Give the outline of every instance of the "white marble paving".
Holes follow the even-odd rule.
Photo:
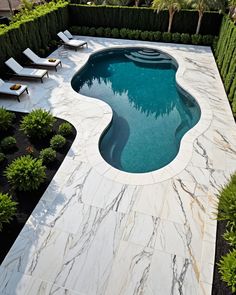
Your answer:
[[[59,49],[50,56],[62,58],[63,68],[56,72],[50,72],[50,78],[45,80],[43,84],[32,81],[28,82],[30,94],[22,96],[20,103],[10,98],[1,97],[0,104],[10,110],[27,112],[39,107],[49,110],[55,115],[71,122],[77,130],[77,136],[67,156],[0,267],[0,294],[9,295],[65,295],[124,295],[136,294],[155,295],[192,294],[211,295],[214,261],[216,230],[215,216],[218,192],[236,169],[236,127],[211,50],[207,47],[97,38],[81,38],[88,41],[89,47],[76,51]],[[110,47],[140,46],[159,49],[171,55],[179,65],[175,81],[196,98],[201,108],[202,114],[199,123],[183,137],[179,153],[169,165],[152,173],[132,174],[119,171],[104,161],[99,152],[98,143],[101,134],[112,119],[112,111],[110,107],[98,99],[85,97],[75,92],[70,83],[73,76],[86,62],[92,52]]]

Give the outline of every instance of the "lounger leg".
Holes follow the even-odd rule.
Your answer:
[[[17,99],[19,103],[20,101],[19,96],[17,96]]]
[[[29,92],[27,88],[26,89],[27,94],[29,94]]]
[[[41,83],[43,83],[43,78],[43,77],[39,79],[41,79]]]
[[[55,70],[57,73],[57,66],[55,66]]]
[[[47,71],[47,76],[49,79],[49,75]]]

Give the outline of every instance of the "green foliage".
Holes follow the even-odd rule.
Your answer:
[[[236,220],[235,222],[231,221],[230,220],[227,224],[227,228],[226,231],[223,236],[226,241],[227,241],[230,246],[236,248]]]
[[[227,283],[227,284],[231,289],[233,293],[236,292],[236,249],[234,249],[224,256],[223,255],[218,265],[218,268],[221,275],[222,280]]]
[[[18,189],[20,191],[30,191],[37,190],[41,184],[45,181],[46,175],[45,171],[46,167],[42,165],[42,160],[40,159],[34,159],[32,156],[28,155],[27,156],[23,156],[15,159],[6,169],[4,173],[7,179],[10,184],[14,189]]]
[[[47,164],[53,162],[56,158],[56,151],[54,150],[50,147],[48,148],[46,148],[40,151],[40,153],[39,158],[43,160],[41,161],[45,164]]]
[[[191,36],[192,42],[192,44],[197,45],[201,44],[202,42],[202,35],[198,34],[195,34]]]
[[[127,39],[128,34],[128,30],[126,28],[122,28],[120,31],[120,34],[121,38],[125,39],[126,37]]]
[[[89,29],[88,34],[90,36],[95,36],[96,34],[96,28],[93,27]]]
[[[116,28],[115,28],[111,30],[111,36],[114,38],[119,38],[119,30]]]
[[[181,34],[179,33],[173,33],[172,36],[172,41],[175,43],[180,43],[181,39]]]
[[[212,45],[214,38],[214,36],[210,35],[206,35],[202,36],[202,44],[204,45],[208,45],[208,46]]]
[[[96,29],[96,34],[99,38],[100,37],[104,35],[104,28],[100,27]]]
[[[181,42],[185,44],[186,44],[190,43],[190,35],[186,33],[182,33],[181,36]]]
[[[37,138],[43,138],[47,136],[47,135],[51,133],[53,126],[56,120],[48,111],[41,109],[36,109],[24,117],[21,123],[20,128],[27,136]]]
[[[6,138],[2,139],[1,144],[1,149],[6,152],[7,152],[15,148],[16,146],[16,139],[14,137],[10,136],[7,136],[9,137],[4,137]]]
[[[51,148],[56,149],[54,150],[59,150],[61,148],[66,144],[66,140],[63,136],[58,134],[58,135],[53,136],[50,141],[50,144]]]
[[[9,195],[7,194],[0,193],[0,231],[2,231],[3,225],[5,223],[9,223],[13,218],[16,213],[16,209],[17,203],[13,201]]]
[[[15,118],[15,114],[8,111],[2,107],[0,109],[0,131],[5,131],[9,129],[12,125],[13,121]]]
[[[172,34],[168,32],[164,32],[162,35],[162,40],[165,42],[171,42],[172,38]]]
[[[107,27],[109,28],[105,28],[104,31],[105,38],[106,37],[110,37],[111,35],[111,28]]]
[[[231,178],[230,182],[222,189],[219,196],[218,211],[218,218],[219,220],[236,221],[236,174],[231,177]]]
[[[4,153],[0,152],[0,165],[5,159],[6,158]]]
[[[160,31],[156,31],[155,33],[154,31],[153,38],[155,41],[160,41],[162,37],[162,33]]]
[[[69,10],[71,26],[78,26],[83,27],[83,26],[99,28],[100,27],[106,28],[108,27],[112,29],[114,28],[121,29],[123,28],[131,30],[151,31],[153,32],[158,31],[163,32],[167,30],[169,16],[167,10],[163,10],[158,13],[156,13],[154,8],[138,7],[110,6],[98,5],[100,6],[92,5],[77,5],[73,4],[69,6]],[[198,12],[193,10],[181,10],[175,14],[172,25],[172,32],[195,34],[198,18]],[[202,22],[201,34],[205,34],[218,35],[222,18],[222,15],[217,12],[211,12],[205,12]],[[119,31],[122,33],[121,38],[126,38],[128,35],[122,36],[126,31]]]
[[[73,128],[71,124],[67,122],[65,122],[61,124],[60,125],[58,129],[58,134],[62,135],[62,136],[66,137],[70,136],[73,132]]]

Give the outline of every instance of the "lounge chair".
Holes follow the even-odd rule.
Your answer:
[[[25,78],[40,79],[43,84],[43,78],[46,74],[48,77],[48,72],[49,71],[45,70],[30,68],[24,68],[17,62],[12,58],[10,58],[4,63],[16,74],[14,74],[15,76]]]
[[[56,72],[57,70],[57,66],[60,65],[62,66],[60,59],[46,58],[41,58],[37,55],[29,48],[28,48],[22,53],[25,55],[31,60],[33,65],[36,66],[52,68],[55,68]]]
[[[57,34],[60,39],[64,42],[64,46],[72,47],[73,48],[76,50],[80,47],[84,46],[85,44],[87,47],[87,42],[73,39],[71,40],[69,40],[67,36],[64,33],[60,32]]]
[[[17,99],[20,103],[20,101],[19,97],[26,91],[28,94],[28,90],[27,85],[20,85],[20,88],[16,90],[10,88],[13,86],[17,86],[13,83],[5,82],[1,79],[0,80],[0,94],[4,94],[6,95],[13,96],[17,97]]]
[[[69,40],[70,40],[74,39],[73,35],[67,30],[66,29],[63,33],[65,34],[63,35],[66,35]]]

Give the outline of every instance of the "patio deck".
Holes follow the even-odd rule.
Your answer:
[[[187,294],[211,294],[214,262],[216,231],[215,209],[218,191],[234,171],[236,166],[236,131],[235,124],[225,92],[211,50],[207,47],[98,38],[80,37],[88,42],[88,47],[78,51],[59,49],[50,56],[62,59],[63,68],[56,72],[51,72],[45,83],[29,82],[30,97],[22,96],[20,103],[8,98],[0,100],[0,105],[10,110],[26,112],[39,107],[49,110],[55,115],[71,122],[77,128],[77,136],[69,152],[57,173],[0,267],[0,293],[12,295],[52,294],[89,295],[118,295],[143,294],[148,295]],[[160,172],[148,173],[141,177],[116,170],[107,164],[99,154],[97,144],[101,133],[111,120],[112,112],[109,106],[97,99],[84,97],[73,91],[70,82],[73,76],[84,64],[91,53],[97,50],[117,46],[143,46],[162,50],[173,56],[180,65],[177,75],[178,82],[204,106],[202,119],[181,145],[178,161],[174,161]]]

